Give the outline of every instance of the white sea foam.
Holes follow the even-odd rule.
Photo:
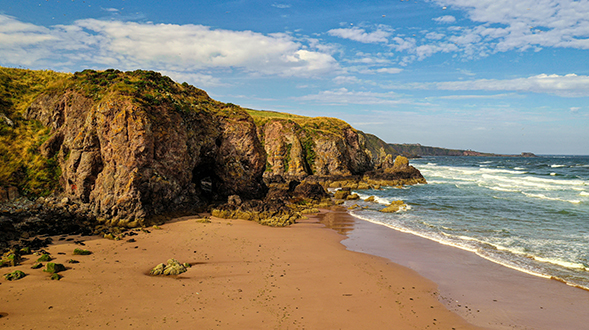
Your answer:
[[[489,189],[497,191],[508,192],[520,192],[520,190],[506,188],[500,187],[488,187]]]
[[[589,192],[583,191],[582,191],[578,194],[581,196],[589,196]]]
[[[556,176],[558,174],[553,172],[549,174],[552,176]]]
[[[587,270],[586,266],[584,264],[561,260],[562,259],[550,258],[546,258],[534,256],[534,259],[541,262],[548,263],[575,270]]]
[[[351,210],[350,214],[356,218],[393,229],[402,232],[407,233],[433,241],[443,245],[450,246],[474,253],[479,256],[494,263],[525,273],[535,276],[545,278],[552,278],[550,276],[521,267],[519,267],[506,261],[486,253],[467,244],[461,244],[459,242],[448,239],[453,235],[446,234],[439,236],[435,236],[396,225],[392,223],[387,223],[362,216]],[[445,236],[449,238],[446,239],[441,238]]]
[[[567,166],[569,165],[554,164],[549,167],[556,168],[569,167]]]
[[[520,167],[514,167],[514,170],[519,170],[517,171],[526,170],[526,168]]]
[[[529,197],[542,199],[546,200],[550,200],[557,201],[566,202],[574,204],[578,204],[582,202],[579,200],[569,200],[556,197],[550,197],[543,194],[537,194],[522,192],[525,196]]]

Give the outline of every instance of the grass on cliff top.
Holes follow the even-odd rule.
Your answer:
[[[24,112],[38,95],[45,91],[47,87],[68,78],[72,74],[54,72],[47,70],[37,71],[21,69],[0,67],[0,114],[3,114],[13,122],[13,126],[9,125],[5,119],[0,118],[0,186],[14,185],[18,187],[20,191],[26,195],[47,195],[56,188],[57,180],[61,173],[58,165],[55,159],[47,159],[38,153],[38,147],[50,137],[50,130],[36,121],[31,121],[24,118]]]
[[[341,135],[343,129],[349,128],[354,129],[346,122],[337,118],[325,117],[309,117],[285,113],[270,111],[255,110],[251,109],[246,109],[247,113],[253,117],[254,121],[258,127],[262,127],[272,120],[289,121],[297,124],[304,130],[314,136],[318,133],[321,133],[329,135]]]

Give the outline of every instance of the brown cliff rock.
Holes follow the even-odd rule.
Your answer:
[[[267,111],[248,110],[249,114],[253,117],[258,127],[258,135],[263,144],[268,156],[265,177],[279,176],[292,177],[301,179],[309,175],[324,176],[347,176],[361,174],[372,168],[371,156],[364,146],[365,140],[361,135],[348,124],[338,119],[321,117],[313,118],[278,113]]]
[[[93,215],[113,225],[140,225],[151,219],[171,213],[197,209],[216,199],[223,199],[230,195],[239,195],[245,198],[261,197],[266,191],[261,179],[265,163],[265,155],[256,134],[255,125],[247,113],[233,105],[228,106],[210,99],[204,91],[179,85],[152,72],[148,77],[163,88],[175,92],[179,97],[161,102],[146,103],[117,91],[109,91],[101,100],[95,100],[76,88],[69,88],[63,91],[44,93],[27,109],[29,119],[35,119],[52,128],[52,136],[39,149],[49,158],[57,155],[62,171],[61,180],[62,194],[77,202],[90,205]],[[187,110],[181,109],[177,103],[193,108]],[[129,74],[117,73],[122,78]]]

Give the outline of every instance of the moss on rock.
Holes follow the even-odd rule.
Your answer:
[[[19,270],[16,270],[12,272],[4,275],[5,279],[10,280],[8,281],[18,280],[26,276],[27,275],[23,272]]]

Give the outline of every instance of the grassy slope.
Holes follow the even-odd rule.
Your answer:
[[[335,135],[340,135],[345,128],[352,128],[349,124],[339,119],[327,117],[309,117],[278,112],[248,109],[245,110],[252,116],[257,126],[260,127],[264,126],[269,120],[277,120],[290,121],[296,123],[302,129],[312,136],[315,136],[321,133],[328,136]]]
[[[50,135],[50,130],[36,121],[29,121],[24,118],[24,113],[33,100],[49,86],[65,79],[71,75],[49,71],[35,71],[0,67],[0,113],[3,113],[14,122],[14,127],[9,126],[4,120],[0,120],[0,185],[11,185],[18,186],[22,193],[28,194],[45,195],[55,188],[57,178],[60,174],[59,168],[54,159],[47,159],[38,153],[38,148]]]

